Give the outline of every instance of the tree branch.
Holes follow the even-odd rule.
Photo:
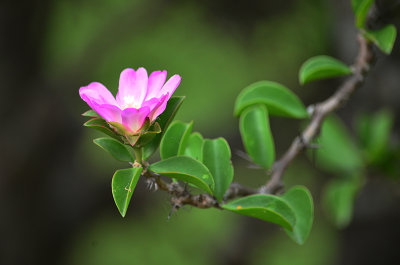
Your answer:
[[[374,57],[371,43],[360,34],[358,35],[359,49],[359,53],[355,62],[352,68],[353,72],[352,76],[347,79],[338,89],[333,95],[324,101],[308,108],[312,110],[311,119],[308,125],[300,136],[296,137],[287,151],[282,158],[274,163],[270,180],[263,186],[259,190],[260,193],[275,193],[283,187],[282,178],[284,172],[287,167],[296,156],[311,144],[311,142],[319,133],[322,123],[327,115],[333,112],[346,103],[355,90],[363,83]]]
[[[358,35],[358,40],[360,47],[359,53],[355,62],[352,67],[353,73],[337,90],[333,95],[324,101],[309,107],[312,110],[310,122],[301,134],[293,140],[291,145],[282,158],[274,163],[272,169],[271,177],[267,183],[258,189],[254,189],[243,186],[238,183],[232,183],[226,193],[223,202],[239,197],[247,196],[253,194],[277,194],[283,187],[282,178],[284,172],[289,164],[293,161],[295,157],[309,146],[311,142],[319,133],[322,124],[326,116],[346,103],[355,90],[363,83],[366,75],[374,58],[371,45],[362,35]],[[143,175],[147,178],[151,185],[170,194],[171,196],[172,212],[186,205],[190,205],[199,208],[221,208],[220,204],[215,197],[209,194],[191,194],[187,187],[183,187],[177,182],[167,182],[162,179],[162,176],[151,171],[147,170],[148,165],[145,161]]]
[[[154,184],[156,190],[159,189],[165,191],[171,195],[171,203],[173,206],[173,210],[177,210],[185,205],[191,205],[198,208],[212,208],[210,207],[220,208],[218,201],[211,195],[206,193],[193,195],[186,187],[182,187],[178,182],[173,182],[169,183],[163,180],[161,175],[145,169],[144,173],[143,175],[149,180],[152,185]]]
[[[190,205],[199,208],[221,208],[219,203],[217,199],[213,196],[207,193],[203,194],[199,194],[193,195],[186,187],[182,187],[178,182],[167,182],[163,180],[161,175],[147,170],[146,166],[143,174],[149,181],[151,186],[155,185],[155,188],[165,191],[171,195],[171,203],[173,206],[173,210],[177,210],[185,205]],[[242,186],[238,183],[232,183],[228,189],[225,196],[224,201],[237,197],[241,197],[257,193],[257,190]]]

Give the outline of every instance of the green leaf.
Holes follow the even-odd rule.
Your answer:
[[[278,197],[273,195],[261,194],[257,194],[240,198],[223,205],[222,204],[222,208],[240,214],[260,219],[269,222],[277,224],[291,231],[295,225],[296,221],[295,213],[288,203],[284,200]]]
[[[203,162],[207,167],[210,171],[214,179],[215,185],[214,194],[218,201],[222,200],[225,193],[231,183],[233,179],[234,172],[233,167],[231,161],[231,153],[229,145],[224,138],[219,138],[214,140],[207,139],[204,141],[203,154]]]
[[[396,38],[397,33],[396,28],[394,25],[390,24],[378,30],[367,30],[365,33],[365,37],[371,41],[375,43],[376,46],[386,54],[390,54],[394,45]]]
[[[311,58],[304,62],[300,69],[299,74],[299,82],[303,85],[312,81],[318,80],[340,76],[347,75],[352,73],[351,69],[346,65],[340,61],[331,57],[323,55],[319,55],[321,56],[316,56]]]
[[[117,170],[114,175],[112,181],[112,192],[115,203],[122,217],[125,217],[127,209],[129,205],[133,192],[140,177],[142,171],[142,167],[135,167],[133,168]]]
[[[169,100],[166,107],[165,111],[155,120],[159,123],[162,130],[165,130],[166,128],[170,123],[173,119],[176,114],[176,113],[182,104],[185,98],[185,96],[172,96]]]
[[[95,118],[91,119],[85,123],[84,122],[84,126],[92,128],[101,132],[121,142],[122,142],[121,138],[111,129],[109,125],[104,119],[100,118]]]
[[[101,118],[101,117],[98,113],[91,109],[81,114],[82,116],[89,117],[97,118]]]
[[[267,108],[263,105],[255,105],[255,106],[248,108],[241,114],[240,119],[240,131],[244,145],[245,149],[255,163],[268,170],[274,161],[275,157],[275,150],[274,143],[270,128]]]
[[[203,161],[203,146],[204,140],[201,134],[197,132],[191,134],[188,140],[186,148],[184,152],[184,155],[189,156],[201,162]]]
[[[127,162],[132,162],[135,160],[134,159],[127,147],[116,140],[111,138],[105,137],[101,138],[98,138],[93,140],[94,143],[109,153],[116,159],[120,161]]]
[[[355,23],[358,28],[365,28],[366,17],[367,17],[369,11],[371,6],[374,2],[374,0],[352,0],[352,5],[353,11],[355,15]]]
[[[170,98],[164,111],[156,120],[159,124],[161,129],[161,133],[157,135],[148,143],[144,146],[143,155],[143,159],[148,159],[157,149],[160,144],[161,139],[165,132],[168,126],[173,119],[175,117],[176,113],[182,104],[185,97],[181,96],[174,96]]]
[[[278,83],[269,81],[260,81],[250,85],[244,89],[242,91],[237,98],[234,112],[237,117],[247,108],[254,105],[261,104],[266,105],[271,115],[283,116],[293,118],[305,118],[309,116],[303,104],[297,96],[291,91],[289,89]]]
[[[207,192],[213,194],[212,190],[214,189],[214,182],[211,174],[207,167],[200,162],[190,157],[184,156],[175,156],[155,163],[150,165],[149,169],[154,172],[165,176],[186,182],[190,183]]]
[[[330,116],[323,122],[319,139],[319,147],[316,151],[316,163],[324,169],[335,173],[352,172],[358,171],[364,167],[361,154],[358,148],[354,143],[354,141],[350,136],[347,130],[340,120],[334,115]]]
[[[382,110],[372,115],[365,114],[357,118],[357,129],[359,138],[364,148],[365,153],[368,161],[373,162],[378,162],[384,157],[388,150],[389,144],[389,139],[392,128],[393,128],[394,118],[392,113],[386,110]]]
[[[157,135],[161,133],[161,128],[158,122],[154,122],[146,131],[142,131],[140,136],[136,144],[137,147],[142,147],[144,146],[154,139]]]
[[[121,123],[120,122],[108,121],[108,125],[109,123],[112,127],[119,135],[123,135],[127,134],[127,131],[125,126]]]
[[[185,150],[192,130],[193,122],[188,123],[184,123],[180,121],[174,121],[168,128],[165,133],[161,140],[160,149],[160,154],[162,159],[167,159],[167,158],[179,155],[183,155]]]
[[[353,210],[353,206],[356,195],[361,186],[360,180],[357,178],[347,178],[345,179],[335,179],[329,182],[324,191],[323,198],[323,202],[325,209],[335,224],[339,228],[343,228],[347,226],[350,222],[352,218]]]
[[[286,201],[293,210],[295,214],[296,218],[296,223],[292,231],[285,229],[286,233],[297,243],[301,245],[305,242],[309,235],[312,227],[314,214],[314,209],[312,197],[310,193],[307,188],[301,186],[297,186],[292,188],[287,192],[280,197]]]

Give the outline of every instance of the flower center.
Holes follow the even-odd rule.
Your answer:
[[[139,109],[141,107],[138,103],[134,101],[134,97],[131,95],[127,96],[126,95],[123,99],[123,103],[122,107],[121,105],[122,109],[130,108],[134,108]]]

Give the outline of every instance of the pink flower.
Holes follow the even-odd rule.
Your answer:
[[[181,79],[180,75],[173,75],[166,83],[167,71],[153,71],[148,78],[147,70],[140,68],[136,71],[133,69],[129,68],[122,71],[120,76],[118,92],[115,99],[111,93],[105,86],[97,82],[93,82],[86,86],[80,88],[79,93],[82,99],[95,111],[108,122],[122,124],[118,127],[124,128],[127,135],[133,135],[138,133],[141,129],[147,117],[151,123],[165,110],[168,101],[180,83]]]

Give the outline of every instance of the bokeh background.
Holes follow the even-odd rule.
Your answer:
[[[297,72],[303,61],[314,55],[329,54],[351,64],[357,52],[356,32],[349,0],[296,0],[276,1],[255,0],[239,1],[217,0],[85,0],[21,0],[0,3],[1,40],[0,53],[1,106],[0,159],[0,264],[176,264],[364,264],[397,264],[400,233],[400,190],[397,182],[374,175],[356,199],[354,218],[349,227],[337,231],[320,208],[321,187],[330,178],[303,155],[290,167],[285,177],[286,185],[305,184],[311,189],[316,204],[315,223],[309,239],[304,246],[297,246],[275,225],[217,210],[182,209],[167,219],[171,208],[166,193],[149,191],[143,181],[139,182],[126,217],[122,219],[114,204],[110,187],[113,172],[128,165],[116,162],[91,141],[100,134],[81,126],[85,119],[79,115],[89,108],[78,96],[79,87],[98,80],[116,94],[120,72],[127,67],[137,68],[143,66],[149,71],[166,69],[169,76],[180,73],[182,81],[175,94],[188,96],[176,118],[185,121],[194,120],[194,130],[210,138],[222,136],[230,142],[235,168],[235,180],[256,187],[266,182],[263,172],[248,167],[249,163],[238,155],[243,149],[238,130],[238,121],[232,116],[234,101],[239,92],[250,83],[261,80],[273,80],[282,83],[298,94],[307,105],[328,97],[342,80],[329,80],[302,87],[297,82]],[[386,107],[397,115],[400,110],[400,54],[398,40],[391,55],[385,56],[378,52],[378,61],[365,84],[339,113],[349,126],[358,111],[373,111]],[[279,156],[299,132],[299,122],[275,117],[271,122]],[[400,25],[399,0],[378,1],[380,21]],[[399,125],[396,119],[395,128],[397,134]]]

